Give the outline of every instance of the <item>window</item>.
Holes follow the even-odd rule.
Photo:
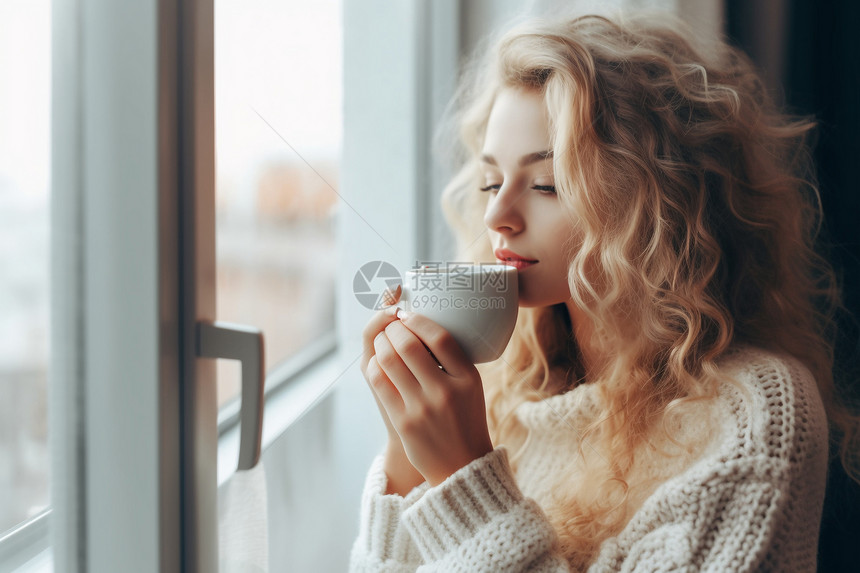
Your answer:
[[[217,316],[219,320],[254,325],[263,331],[266,341],[266,372],[327,341],[332,341],[335,322],[335,244],[334,209],[338,202],[342,122],[342,28],[340,0],[312,2],[215,0],[215,35]],[[237,397],[239,386],[238,364],[227,361],[218,361],[219,406]]]
[[[0,535],[45,511],[49,504],[49,457],[47,427],[47,390],[50,330],[50,129],[51,31],[50,1],[6,1],[0,7],[0,76],[3,86],[0,90],[0,398],[0,526]]]
[[[267,444],[272,569],[318,563],[321,554],[342,570],[351,543],[357,506],[366,463],[382,441],[384,429],[356,366],[357,335],[370,312],[357,301],[351,289],[355,272],[367,261],[383,259],[407,269],[423,247],[415,226],[426,222],[422,193],[429,187],[427,102],[448,99],[439,89],[453,80],[453,68],[430,56],[427,17],[435,9],[456,13],[455,4],[400,3],[369,8],[353,3],[215,2],[217,192],[218,319],[260,326],[267,336],[268,382],[277,382],[295,361],[310,366],[300,384],[285,384],[267,405],[266,422],[276,421]],[[180,555],[178,470],[177,355],[164,356],[175,342],[177,315],[164,303],[177,287],[169,251],[178,217],[170,203],[178,183],[159,169],[179,144],[170,123],[178,100],[173,65],[179,49],[164,32],[177,24],[187,39],[196,21],[165,9],[165,2],[116,3],[100,0],[49,3],[16,2],[29,15],[42,14],[44,34],[28,32],[20,41],[6,29],[25,29],[13,16],[22,10],[5,2],[0,11],[0,66],[14,54],[24,68],[19,91],[2,90],[2,122],[14,114],[29,121],[27,133],[9,142],[6,122],[0,125],[3,170],[18,156],[32,161],[40,153],[23,149],[42,121],[46,130],[43,175],[55,171],[53,197],[43,196],[44,252],[27,254],[28,265],[44,260],[44,313],[50,291],[71,290],[49,317],[26,319],[28,327],[44,319],[43,342],[59,335],[50,353],[45,342],[43,362],[65,381],[49,397],[64,404],[52,449],[56,479],[52,497],[53,556],[60,563],[114,570],[132,554],[141,566],[155,569]],[[47,519],[38,519],[0,542],[0,570],[17,567],[6,547],[47,547]],[[35,69],[45,70],[44,100],[38,110],[8,105],[6,96],[17,93],[36,106]],[[6,178],[2,180],[0,263],[7,260]],[[308,359],[333,341],[337,316],[340,352],[326,360]],[[347,115],[350,146],[340,163],[341,125]],[[454,18],[432,28],[448,35],[459,28]],[[44,63],[29,62],[40,39],[45,48]],[[3,313],[1,335],[22,339],[19,329],[7,329]],[[341,113],[341,83],[350,87],[349,100]],[[49,277],[48,258],[65,263]],[[283,420],[297,420],[303,410],[309,413],[286,432]],[[225,387],[220,401],[228,411],[232,393]],[[14,283],[0,275],[0,297]],[[230,441],[237,432],[226,430],[217,448]],[[49,551],[35,567],[51,568]],[[50,213],[66,226],[50,229]],[[207,21],[206,3],[194,3]],[[27,516],[45,506],[30,503]],[[17,76],[4,72],[4,86]],[[324,393],[340,380],[338,392]],[[24,232],[38,233],[38,222]],[[200,523],[211,532],[211,518]],[[234,454],[225,463],[235,470]]]

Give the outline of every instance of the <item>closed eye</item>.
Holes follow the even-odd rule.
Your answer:
[[[556,194],[556,190],[555,186],[549,185],[536,185],[531,188],[541,192],[544,194]],[[479,191],[486,192],[493,190],[499,190],[502,184],[493,184],[479,189],[481,190]]]

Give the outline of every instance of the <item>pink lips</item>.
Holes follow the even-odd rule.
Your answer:
[[[537,262],[533,262],[521,260],[500,260],[499,263],[514,267],[518,269],[518,270],[522,270],[528,267],[533,266]]]
[[[537,260],[529,259],[521,256],[507,249],[498,248],[494,252],[495,256],[500,264],[504,264],[515,267],[519,270],[522,270],[540,262]]]

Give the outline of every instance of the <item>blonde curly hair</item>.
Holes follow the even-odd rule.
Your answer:
[[[561,207],[577,217],[577,238],[568,277],[572,300],[595,323],[594,345],[608,360],[593,372],[584,371],[565,305],[521,309],[516,330],[501,360],[480,367],[485,386],[489,425],[495,442],[511,446],[513,467],[529,435],[511,413],[518,404],[563,392],[581,383],[600,381],[605,412],[588,428],[587,441],[606,455],[580,457],[588,467],[571,491],[571,479],[559,480],[556,493],[559,504],[546,510],[561,539],[561,550],[572,563],[588,564],[602,540],[620,531],[635,509],[630,490],[636,486],[635,452],[657,432],[676,445],[672,432],[685,405],[714,398],[721,377],[715,361],[734,343],[743,342],[787,353],[803,361],[815,376],[829,416],[845,436],[842,461],[857,474],[849,443],[857,437],[857,420],[841,407],[833,392],[833,316],[841,301],[831,265],[813,249],[822,219],[808,139],[815,125],[809,118],[791,117],[776,107],[747,56],[719,39],[703,41],[678,19],[661,14],[610,18],[599,16],[529,21],[509,31],[467,69],[453,115],[463,145],[459,171],[443,192],[442,209],[458,240],[458,261],[495,262],[482,220],[488,196],[475,191],[480,187],[479,159],[489,115],[498,92],[506,88],[522,88],[541,93],[550,117],[555,185]],[[680,449],[693,457],[697,444],[693,438]]]

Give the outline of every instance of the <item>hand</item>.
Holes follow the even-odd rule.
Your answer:
[[[404,496],[414,487],[424,481],[424,477],[412,466],[408,459],[399,436],[392,425],[385,409],[374,391],[374,397],[388,432],[388,442],[385,453],[384,470],[388,478],[386,494],[398,494]],[[367,324],[363,332],[363,354],[360,364],[361,371],[366,381],[370,384],[371,379],[385,376],[376,359],[373,339],[391,322],[397,320],[395,314],[397,308],[392,306],[376,313]],[[394,305],[399,300],[402,290],[400,285],[394,293],[387,291],[383,294],[387,305]]]
[[[441,326],[422,315],[400,311],[397,320],[387,321],[383,331],[373,338],[374,360],[382,371],[369,371],[368,380],[390,423],[399,436],[408,459],[432,486],[438,485],[454,472],[493,449],[487,426],[484,397],[480,374],[451,335]]]

